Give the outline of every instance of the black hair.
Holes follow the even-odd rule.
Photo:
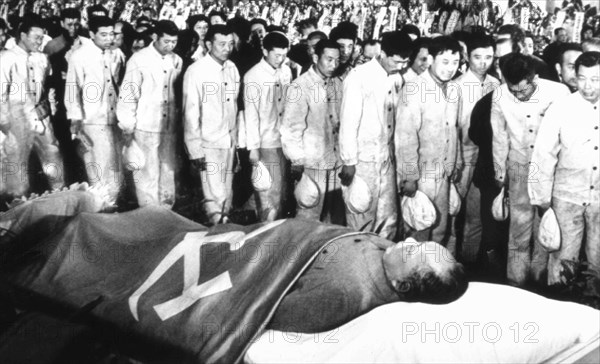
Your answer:
[[[205,37],[205,42],[213,42],[216,34],[228,35],[232,33],[232,32],[231,28],[226,25],[222,24],[216,24],[211,26],[210,26],[208,31]]]
[[[324,51],[326,48],[339,50],[339,45],[335,41],[328,39],[321,39],[315,46],[315,53],[319,58],[323,55]]]
[[[556,63],[560,64],[562,66],[564,54],[569,51],[576,51],[583,52],[582,46],[578,43],[574,43],[568,42],[560,45],[558,55],[556,59]]]
[[[580,66],[589,67],[593,67],[599,65],[600,65],[600,52],[594,51],[590,52],[585,52],[580,55],[577,59],[575,63],[575,68],[577,73],[579,73],[579,68]]]
[[[518,53],[510,53],[502,57],[501,56],[499,63],[502,74],[505,80],[509,83],[514,85],[519,83],[524,80],[531,81],[535,75],[535,65],[534,60],[532,57]]]
[[[522,28],[515,24],[505,24],[507,25],[502,25],[499,29],[497,34],[500,35],[509,34],[512,42],[513,52],[520,53],[520,46],[524,41],[525,37],[525,33]]]
[[[581,40],[583,40],[584,36],[584,35],[586,32],[591,30],[593,35],[594,28],[590,25],[588,24],[584,24],[581,29],[580,34]]]
[[[193,29],[196,24],[201,21],[203,21],[210,25],[209,18],[202,14],[194,14],[196,15],[192,15],[187,18],[186,23],[189,29]]]
[[[317,20],[310,18],[306,19],[304,19],[298,22],[297,21],[296,27],[299,32],[302,32],[302,30],[307,29],[312,27],[317,28]]]
[[[565,31],[565,28],[561,27],[559,27],[554,30],[554,35],[557,36],[558,36],[559,32],[561,31]]]
[[[409,60],[411,65],[414,63],[421,49],[424,48],[428,49],[429,43],[431,42],[431,38],[426,37],[422,37],[414,41],[414,48]]]
[[[317,37],[322,40],[324,39],[328,39],[327,35],[324,32],[320,31],[317,30],[310,33],[307,37],[307,41],[309,41]]]
[[[289,48],[290,43],[287,37],[283,34],[279,32],[271,32],[266,35],[263,40],[263,48],[269,51],[273,50],[275,48]]]
[[[393,31],[389,32],[383,33],[381,41],[381,48],[383,52],[385,52],[386,56],[391,57],[397,55],[403,58],[409,58],[413,52],[414,47],[414,43],[408,34],[400,31]]]
[[[363,47],[370,46],[374,46],[379,44],[380,46],[381,42],[378,40],[372,39],[368,39],[363,42]]]
[[[428,46],[428,50],[430,55],[435,59],[438,55],[447,51],[451,51],[451,53],[456,53],[461,54],[462,48],[457,40],[449,36],[440,36],[432,39],[431,40]]]
[[[250,36],[251,31],[250,30],[250,22],[246,19],[242,17],[235,17],[228,20],[226,25],[231,29],[232,33],[236,33],[239,38],[241,43],[246,43]]]
[[[61,20],[67,19],[81,19],[81,13],[78,9],[74,8],[67,8],[63,10],[62,11],[60,17]]]
[[[432,304],[446,304],[454,301],[461,297],[466,291],[469,284],[464,266],[460,263],[455,263],[453,267],[446,272],[444,276],[440,276],[430,268],[417,268],[411,272],[407,278],[400,282],[401,287],[404,283],[408,283],[410,288],[406,291],[398,292],[404,301],[413,302],[422,302]]]
[[[253,25],[258,24],[264,25],[263,26],[266,32],[268,26],[267,22],[263,19],[259,18],[255,18],[250,21],[250,29]]]
[[[419,28],[416,25],[412,24],[405,24],[401,29],[400,31],[403,33],[416,35],[416,36],[418,40],[421,36],[421,32]]]
[[[357,25],[348,21],[344,21],[339,23],[336,27],[332,29],[328,38],[336,42],[340,39],[349,39],[356,43],[358,33],[358,29]]]
[[[111,18],[104,16],[95,16],[97,17],[92,17],[89,21],[89,29],[92,33],[96,33],[100,27],[114,27],[115,23]]]
[[[486,48],[491,47],[495,53],[496,46],[495,42],[492,36],[487,35],[483,34],[472,34],[467,43],[467,48],[469,57],[471,55],[472,51],[478,48]]]
[[[156,25],[153,30],[157,37],[158,38],[160,38],[166,34],[167,35],[172,36],[176,36],[179,34],[179,30],[175,23],[173,21],[165,20],[161,20],[156,23]]]
[[[218,16],[225,22],[227,19],[224,13],[219,11],[214,10],[209,13],[208,17],[209,21],[213,16]]]
[[[44,23],[41,17],[38,15],[34,13],[26,13],[23,18],[23,20],[19,26],[19,33],[23,33],[28,34],[31,29],[35,27],[43,29],[45,29]]]

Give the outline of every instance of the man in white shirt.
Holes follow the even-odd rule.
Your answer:
[[[506,186],[509,193],[510,205],[510,218],[507,272],[508,283],[517,286],[524,286],[530,281],[542,283],[547,266],[548,253],[537,242],[537,225],[540,221],[536,216],[536,209],[532,205],[527,192],[527,187],[535,167],[530,164],[538,129],[548,107],[556,101],[570,95],[567,87],[559,83],[539,78],[535,70],[535,64],[531,57],[516,53],[510,53],[500,59],[501,73],[506,83],[494,91],[491,115],[493,134],[492,148],[494,164],[497,169],[496,180],[498,187]],[[533,238],[533,248],[529,245]]]
[[[397,230],[397,199],[393,149],[395,125],[396,115],[402,79],[399,73],[408,66],[408,59],[412,51],[412,41],[407,34],[397,31],[384,33],[381,44],[381,54],[372,60],[354,69],[345,80],[341,113],[340,142],[340,154],[343,164],[340,177],[342,185],[350,186],[356,174],[368,184],[373,201],[369,209],[361,213],[354,212],[347,206],[346,211],[347,225],[355,229],[360,229],[369,224],[370,231],[378,231],[382,237],[394,241]]]
[[[7,138],[4,142],[1,160],[0,187],[0,194],[6,194],[9,199],[26,194],[29,190],[29,158],[32,150],[39,156],[43,173],[48,179],[51,188],[59,188],[63,186],[64,178],[63,162],[50,120],[50,106],[45,82],[51,71],[50,65],[46,55],[38,51],[44,36],[44,30],[41,20],[35,15],[24,20],[19,29],[17,46],[0,53],[0,130]]]
[[[458,142],[457,130],[458,124],[458,86],[451,81],[458,69],[461,49],[460,44],[453,38],[445,36],[432,39],[429,45],[430,68],[418,76],[414,82],[407,82],[404,86],[400,105],[398,109],[395,140],[398,180],[398,187],[402,196],[413,197],[418,190],[424,193],[433,203],[439,216],[433,226],[427,229],[408,233],[419,241],[435,241],[447,246],[446,230],[448,219],[448,209],[450,186],[450,181],[456,178],[456,170]],[[450,246],[449,250],[455,255],[455,246]]]
[[[577,75],[578,91],[562,99],[558,100],[548,109],[539,130],[532,156],[532,166],[536,167],[532,176],[533,180],[528,186],[532,205],[536,205],[544,211],[551,206],[556,214],[561,236],[561,245],[558,251],[550,254],[548,269],[548,284],[565,283],[561,276],[563,260],[578,261],[583,241],[588,264],[595,269],[600,269],[600,177],[599,173],[600,161],[599,143],[600,139],[600,52],[587,52],[578,57],[575,63]]]
[[[246,146],[249,151],[249,159],[251,163],[263,162],[269,172],[269,176],[256,175],[251,178],[271,178],[271,188],[267,191],[257,191],[258,201],[258,214],[260,221],[272,221],[281,217],[281,209],[287,192],[286,179],[287,161],[281,149],[281,138],[279,128],[283,115],[285,103],[285,90],[291,81],[291,71],[289,67],[283,64],[289,49],[289,41],[285,35],[279,32],[273,32],[266,35],[263,41],[263,50],[264,58],[256,65],[248,71],[244,77],[244,115],[245,121],[244,128],[240,127],[240,132],[245,134]]]
[[[124,54],[118,49],[110,50],[114,37],[114,21],[107,17],[95,17],[90,20],[89,25],[91,44],[86,44],[74,51],[71,57],[67,74],[67,86],[64,100],[68,118],[71,122],[71,133],[79,138],[84,147],[82,158],[85,163],[88,181],[92,185],[102,185],[107,187],[111,198],[116,201],[122,180],[121,169],[121,152],[122,146],[121,137],[117,127],[116,110],[121,70],[125,60]]]
[[[204,208],[210,222],[214,224],[228,221],[227,215],[231,209],[233,193],[232,188],[234,155],[237,142],[237,102],[239,91],[240,76],[236,67],[229,59],[234,46],[234,42],[231,29],[222,23],[210,26],[205,39],[208,55],[191,65],[185,73],[183,89],[184,93],[184,140],[190,160],[199,169],[204,197]]]
[[[156,39],[147,47],[135,53],[127,63],[126,72],[121,86],[117,108],[118,126],[123,130],[126,145],[134,138],[146,156],[144,166],[127,166],[135,171],[133,176],[139,206],[158,205],[171,208],[175,201],[175,176],[177,172],[176,143],[176,134],[180,126],[180,110],[176,87],[180,78],[182,61],[173,51],[177,43],[178,28],[172,21],[160,20],[155,28]]]
[[[458,236],[462,236],[462,242],[459,254],[463,262],[474,262],[477,257],[481,239],[482,225],[481,227],[480,194],[479,189],[471,183],[478,155],[478,148],[469,138],[468,134],[472,110],[477,102],[488,93],[499,87],[500,83],[497,79],[487,74],[492,64],[495,51],[495,44],[492,37],[484,35],[473,35],[467,42],[469,69],[455,81],[460,90],[458,104],[459,150],[462,154],[462,163],[460,174],[460,178],[456,183],[457,190],[463,199],[464,226],[453,226],[452,233],[463,230]],[[452,236],[456,238],[457,233]]]
[[[344,205],[341,194],[341,186],[338,174],[341,167],[338,144],[340,107],[342,100],[342,81],[334,75],[339,63],[340,53],[338,43],[324,39],[316,44],[313,59],[313,66],[294,81],[287,90],[285,110],[280,130],[283,152],[291,162],[291,172],[293,180],[299,180],[304,172],[313,179],[319,188],[320,194],[318,202],[312,207],[297,205],[296,217],[344,225],[345,219]]]

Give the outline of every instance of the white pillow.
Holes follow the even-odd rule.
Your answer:
[[[578,342],[588,342],[600,333],[600,311],[574,303],[551,300],[524,290],[508,286],[476,282],[472,282],[465,295],[455,302],[445,305],[432,305],[420,303],[395,303],[382,306],[332,331],[316,334],[287,333],[275,331],[267,331],[253,343],[245,356],[248,363],[468,363],[538,363],[549,359]]]

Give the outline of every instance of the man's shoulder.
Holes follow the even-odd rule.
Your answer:
[[[67,47],[67,43],[65,37],[62,35],[59,36],[54,38],[47,43],[43,50],[44,53],[50,56],[63,50]]]

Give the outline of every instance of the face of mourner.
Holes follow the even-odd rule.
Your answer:
[[[382,66],[388,74],[396,73],[404,71],[407,67],[409,62],[409,58],[403,58],[399,55],[388,55],[382,50],[380,57],[380,62]]]
[[[344,64],[349,61],[352,55],[354,48],[354,40],[350,39],[345,39],[341,38],[343,39],[338,39],[337,42],[340,48],[340,60],[342,64]]]
[[[212,42],[207,42],[207,46],[209,50],[210,55],[214,58],[221,63],[223,63],[228,60],[230,55],[234,47],[234,43],[233,36],[230,34],[227,35],[216,33]]]
[[[316,64],[317,70],[326,77],[331,77],[339,65],[340,63],[340,54],[339,49],[329,48],[325,48],[322,55],[317,59]],[[316,53],[313,57],[317,57]]]
[[[91,38],[97,47],[103,50],[108,49],[112,44],[114,40],[114,26],[108,26],[106,27],[99,27],[96,33],[90,32]]]
[[[431,63],[430,70],[434,77],[438,79],[442,82],[446,82],[451,80],[454,76],[459,66],[460,58],[459,52],[453,53],[450,49],[438,54],[435,58],[431,58]]]
[[[443,276],[453,268],[456,264],[456,260],[448,250],[441,245],[434,242],[417,242],[410,238],[405,241],[399,242],[394,246],[387,249],[383,257],[383,262],[388,278],[395,287],[395,282],[402,282],[417,270],[425,271],[429,270],[435,273],[439,276]]]
[[[535,91],[536,87],[536,83],[538,78],[537,74],[532,80],[525,79],[516,84],[512,84],[507,81],[507,86],[511,94],[517,99],[522,102],[525,102],[529,100]]]
[[[588,101],[592,103],[596,103],[599,99],[600,95],[600,64],[592,67],[579,66],[577,74],[577,83],[579,91],[583,98]]]
[[[173,36],[167,34],[163,34],[163,36],[159,37],[154,43],[154,45],[158,52],[163,56],[172,53],[177,43],[178,38],[177,35]]]
[[[479,76],[485,76],[492,64],[494,56],[494,51],[492,47],[488,47],[484,48],[477,48],[471,51],[469,58],[469,65],[472,72]]]
[[[583,53],[579,51],[568,51],[563,54],[562,59],[562,63],[559,72],[562,82],[573,88],[577,88],[577,77],[575,67],[575,62],[578,57]]]
[[[44,29],[37,27],[32,27],[28,33],[21,33],[21,40],[25,49],[29,52],[33,52],[38,51],[42,44],[44,35]]]
[[[268,52],[266,49],[263,49],[263,53],[266,61],[269,65],[275,69],[279,69],[285,60],[288,50],[287,48],[274,48]]]

